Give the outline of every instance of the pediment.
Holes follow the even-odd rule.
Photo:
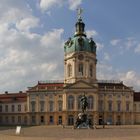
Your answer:
[[[93,89],[97,88],[95,85],[88,83],[84,81],[80,80],[81,81],[77,81],[76,83],[66,85],[65,88],[74,89],[92,89],[95,88]]]

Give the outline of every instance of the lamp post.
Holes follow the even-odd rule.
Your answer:
[[[103,104],[104,108],[103,106],[103,128],[105,128],[105,116],[104,118],[105,114],[105,94],[104,92]]]

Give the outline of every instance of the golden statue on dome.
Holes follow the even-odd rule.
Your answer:
[[[78,8],[77,11],[78,20],[79,19],[81,19],[81,15],[83,11],[83,9],[82,8]]]

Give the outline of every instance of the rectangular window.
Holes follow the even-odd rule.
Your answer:
[[[21,116],[18,116],[18,122],[20,125],[21,121]]]
[[[5,112],[8,112],[8,105],[5,105]]]
[[[126,102],[126,111],[130,111],[129,104],[129,102]]]
[[[18,111],[21,112],[21,105],[18,105]]]
[[[58,124],[62,124],[62,116],[59,116],[58,120]]]
[[[108,110],[111,111],[112,111],[112,102],[110,102],[112,101],[108,102]]]
[[[59,101],[58,104],[58,111],[62,111],[62,101]]]
[[[31,111],[34,112],[35,112],[35,101],[32,101],[31,104]]]
[[[103,111],[103,100],[99,100],[99,111]]]
[[[15,116],[12,116],[11,121],[12,119],[12,123],[15,123]]]
[[[0,116],[0,123],[3,123],[3,118],[4,117]]]
[[[54,99],[53,93],[49,95],[49,99],[52,100]]]
[[[68,66],[68,77],[71,77],[72,75],[72,67],[70,63]]]
[[[53,110],[53,102],[51,100],[49,106],[50,104],[50,112],[54,111]]]
[[[27,109],[27,105],[24,105],[24,110],[26,113]]]
[[[36,117],[34,116],[32,116],[32,124],[35,124],[36,122]]]
[[[16,111],[15,110],[15,106],[13,104],[11,107],[12,112]]]
[[[79,65],[79,76],[83,76],[83,64],[81,62]]]
[[[2,105],[0,105],[0,112],[2,112]]]
[[[40,118],[40,122],[42,123],[46,122],[44,120],[44,116],[41,116]]]
[[[50,116],[50,124],[53,124],[54,121],[53,116]]]
[[[73,110],[74,108],[74,97],[70,95],[68,98],[68,108],[69,110]]]
[[[45,102],[44,101],[40,101],[40,111],[43,112],[44,110],[44,106]]]
[[[90,65],[90,75],[92,78],[93,74],[93,67],[94,66]]]
[[[9,117],[7,115],[5,118],[5,123],[9,123]]]
[[[118,102],[117,104],[117,108],[120,113],[121,110],[121,102]]]
[[[24,116],[24,124],[27,124],[27,116]]]

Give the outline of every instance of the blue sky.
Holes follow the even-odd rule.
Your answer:
[[[139,62],[140,54],[140,19],[139,15],[140,11],[139,4],[140,6],[140,0],[0,0],[0,78],[0,92],[8,91],[11,92],[17,92],[20,90],[25,90],[29,87],[35,85],[40,80],[51,80],[63,79],[63,60],[64,56],[63,45],[66,40],[74,34],[77,17],[76,9],[79,7],[83,8],[82,18],[86,25],[85,29],[88,37],[92,37],[97,44],[97,57],[98,61],[97,66],[97,78],[105,80],[119,80],[124,81],[125,84],[129,86],[133,86],[135,90],[140,91],[140,66]]]

